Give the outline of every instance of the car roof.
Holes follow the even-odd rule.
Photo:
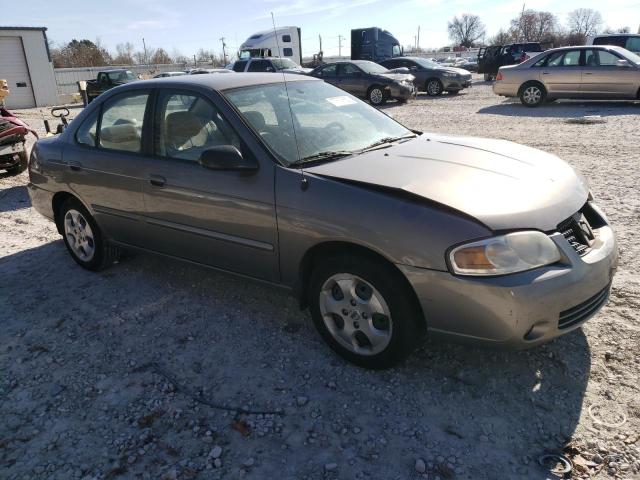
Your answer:
[[[620,47],[612,45],[581,45],[579,46],[573,46],[559,47],[547,50],[541,53],[546,53],[558,51],[571,50],[599,49],[622,50],[626,50]]]
[[[357,64],[376,63],[368,60],[337,60],[339,61],[329,62],[319,66],[322,67],[335,64],[354,64],[359,65]]]
[[[287,82],[304,81],[323,81],[312,77],[294,74],[252,73],[236,73],[233,75],[187,75],[175,77],[167,77],[143,81],[145,86],[167,86],[178,87],[182,85],[187,86],[201,86],[217,90],[224,90],[250,86],[282,83],[284,78]],[[137,81],[130,85],[140,84]]]

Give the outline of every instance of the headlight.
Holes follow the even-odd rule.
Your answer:
[[[486,239],[457,247],[450,252],[449,257],[450,264],[454,273],[462,275],[484,276],[509,274],[528,270],[557,262],[561,258],[560,253],[556,245],[546,234],[536,231],[521,231]]]
[[[458,74],[451,72],[444,72],[441,74],[445,77],[451,77],[449,78],[456,77],[458,76]]]

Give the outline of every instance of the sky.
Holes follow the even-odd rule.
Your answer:
[[[73,39],[98,39],[113,52],[117,43],[130,42],[141,51],[143,37],[148,47],[162,47],[171,54],[175,51],[191,56],[200,48],[222,52],[221,38],[225,36],[228,51],[236,52],[241,43],[254,32],[272,28],[270,12],[274,13],[277,26],[301,26],[303,56],[309,56],[319,50],[318,35],[322,35],[325,56],[338,55],[339,35],[343,36],[342,55],[349,55],[350,29],[376,26],[388,30],[404,45],[413,45],[420,26],[420,46],[424,48],[448,45],[447,23],[453,16],[468,13],[478,14],[486,25],[487,39],[501,28],[507,28],[511,19],[517,16],[523,7],[523,0],[243,0],[228,1],[210,0],[61,0],[31,0],[25,3],[11,2],[3,7],[0,26],[43,26],[48,28],[47,36],[57,44],[63,44]],[[640,0],[565,0],[561,2],[549,0],[526,3],[526,8],[551,11],[564,23],[569,12],[577,8],[592,8],[600,11],[606,26],[614,28],[628,26],[636,33],[640,25]]]

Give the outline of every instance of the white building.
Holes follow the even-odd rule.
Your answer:
[[[10,27],[0,26],[0,78],[6,79],[11,93],[4,102],[8,108],[28,108],[54,105],[58,103],[56,82],[47,40],[45,27]]]

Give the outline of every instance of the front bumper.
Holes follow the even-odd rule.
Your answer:
[[[472,83],[471,76],[467,77],[442,77],[443,86],[443,90],[448,91],[458,91],[467,88],[471,87]]]
[[[611,283],[618,261],[617,245],[612,229],[607,225],[598,229],[597,246],[581,258],[560,233],[551,234],[551,238],[561,250],[563,259],[560,263],[550,266],[516,274],[497,277],[463,277],[444,272],[399,265],[413,287],[421,304],[429,332],[437,336],[474,343],[512,348],[525,348],[543,343],[577,328],[597,312],[607,301]]]
[[[412,83],[407,85],[399,84],[394,84],[387,87],[390,98],[394,99],[408,101],[416,96],[416,91],[415,87]]]
[[[25,151],[24,142],[15,143],[0,145],[0,169],[10,168],[19,163],[20,162],[20,158],[18,154]]]

